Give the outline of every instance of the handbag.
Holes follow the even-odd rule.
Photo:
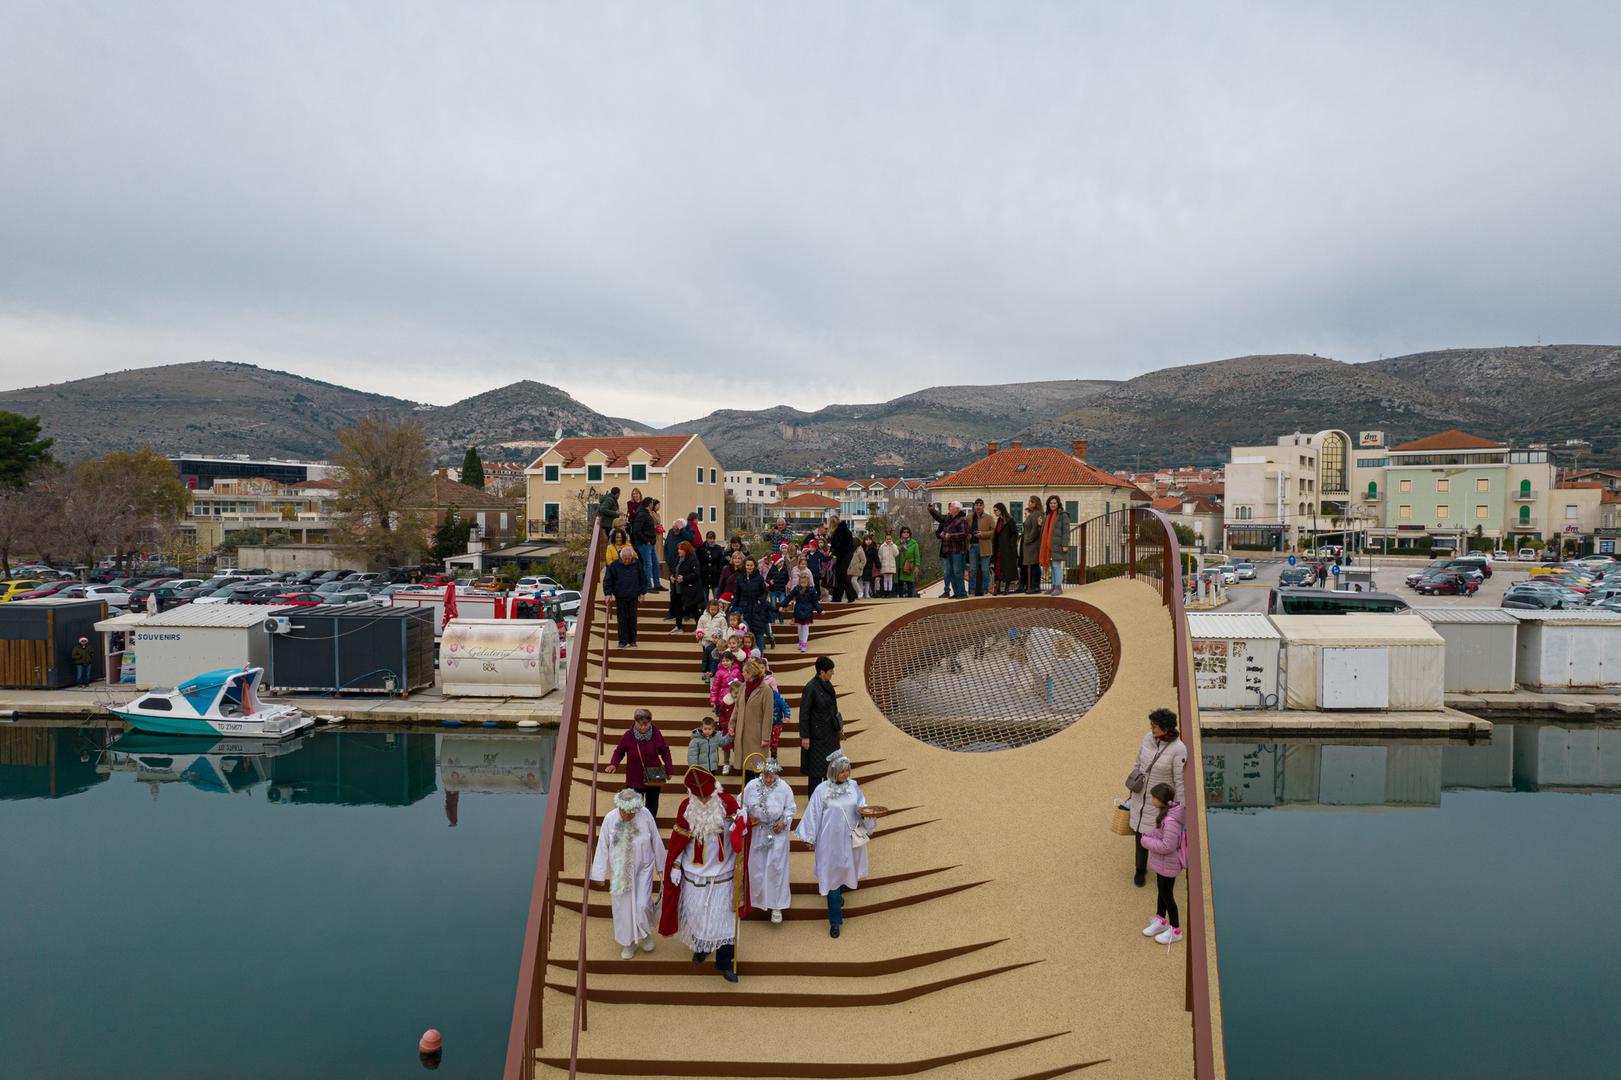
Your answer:
[[[645,757],[642,751],[640,742],[637,746],[638,759],[642,766],[642,772],[643,786],[651,786],[655,784],[664,784],[668,779],[668,770],[661,764],[648,765],[645,761]]]
[[[1139,794],[1143,792],[1146,785],[1148,773],[1142,769],[1134,766],[1127,775],[1125,785],[1131,792]],[[1160,756],[1169,744],[1162,744],[1151,761],[1148,772],[1150,772]]]
[[[1124,804],[1118,804],[1111,815],[1109,825],[1110,831],[1118,835],[1127,836],[1134,835],[1130,822],[1130,808]]]
[[[910,560],[903,562],[902,571],[905,575],[910,576],[914,574],[916,570],[916,563]]]

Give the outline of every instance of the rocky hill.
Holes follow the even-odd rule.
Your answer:
[[[364,416],[416,419],[424,425],[436,461],[459,464],[468,445],[478,445],[486,460],[519,460],[556,433],[613,435],[649,430],[644,424],[600,415],[555,387],[526,380],[443,407],[428,406],[245,364],[197,362],[123,371],[64,383],[0,392],[0,409],[41,417],[44,433],[54,439],[53,454],[64,461],[94,456],[118,448],[150,445],[164,453],[197,452],[302,458],[327,458],[336,446],[335,432]]]
[[[665,429],[700,433],[726,464],[795,474],[813,471],[918,475],[957,467],[981,455],[985,441],[1015,438],[1062,447],[1075,437],[1091,440],[1091,460],[1110,468],[1225,461],[1230,446],[1269,441],[1295,430],[1383,430],[1394,442],[1453,427],[1521,442],[1582,437],[1595,441],[1584,462],[1621,460],[1621,346],[1560,345],[1430,352],[1358,364],[1299,354],[1248,356],[1159,370],[1127,381],[1079,380],[928,388],[890,401],[803,411],[786,406],[753,411],[724,410]],[[555,435],[613,435],[652,430],[635,421],[598,414],[556,387],[526,380],[443,407],[427,406],[248,365],[208,362],[126,371],[66,383],[0,393],[0,408],[40,417],[58,456],[69,460],[145,443],[160,449],[312,458],[331,454],[337,430],[366,415],[416,418],[424,425],[438,461],[458,464],[467,445],[478,445],[487,461],[524,459]]]
[[[651,431],[649,427],[634,421],[598,414],[559,388],[529,380],[524,380],[442,407],[421,409],[419,415],[429,432],[430,447],[438,460],[459,463],[468,445],[477,445],[486,461],[530,459],[560,433],[564,436],[590,435],[613,436]]]
[[[975,457],[985,442],[1025,429],[1051,413],[1073,409],[1116,384],[1098,380],[1069,380],[984,386],[936,386],[886,402],[862,405],[832,405],[810,413],[784,406],[758,411],[722,410],[665,430],[697,433],[728,462],[750,463],[748,467],[799,474],[819,469],[860,474],[905,471],[908,475],[955,467]]]
[[[73,460],[148,444],[165,453],[199,452],[304,458],[327,456],[335,444],[335,431],[369,415],[400,417],[413,415],[414,403],[250,365],[209,361],[121,371],[79,380],[0,393],[0,409],[41,417],[43,432],[55,440],[52,453],[61,460]]]

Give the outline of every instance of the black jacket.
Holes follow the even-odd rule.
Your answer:
[[[843,721],[838,709],[836,694],[831,684],[815,675],[803,690],[799,713],[800,738],[810,740],[810,747],[801,751],[801,772],[807,776],[825,778],[828,756],[840,747]]]
[[[704,595],[704,584],[700,564],[695,554],[689,553],[679,561],[674,570],[673,578],[679,578],[679,582],[672,581],[672,588],[676,589],[681,599],[683,607],[695,609],[701,605]]]
[[[769,595],[767,583],[757,568],[753,574],[737,573],[732,584],[733,608],[741,614],[744,623],[758,636],[762,634],[771,616],[769,612]]]
[[[609,566],[604,579],[604,588],[606,593],[617,598],[639,597],[642,591],[642,569],[639,563],[635,561],[627,564],[616,558]]]
[[[706,542],[697,549],[697,554],[705,581],[711,588],[718,583],[723,565],[727,556],[726,549],[716,542]]]
[[[835,562],[836,573],[846,574],[855,546],[855,540],[847,522],[841,520],[829,538]]]
[[[644,507],[639,509],[635,517],[630,524],[630,538],[634,545],[654,544],[656,540],[656,528],[652,513]]]

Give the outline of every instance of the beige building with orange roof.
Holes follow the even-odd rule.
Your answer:
[[[1022,522],[1025,502],[1033,494],[1044,502],[1050,494],[1059,496],[1073,524],[1149,502],[1148,496],[1135,486],[1087,462],[1087,440],[1074,440],[1069,451],[1048,447],[1027,448],[1016,439],[1005,448],[989,442],[985,457],[928,485],[928,502],[940,510],[955,499],[971,510],[973,499],[984,498],[988,509],[998,502],[1005,503],[1014,522]]]
[[[590,528],[597,501],[604,492],[618,486],[623,508],[633,488],[661,502],[661,516],[666,525],[693,512],[699,513],[703,530],[725,536],[725,498],[724,469],[699,436],[692,434],[562,438],[541,454],[527,467],[527,531],[529,540],[559,539],[574,527]]]

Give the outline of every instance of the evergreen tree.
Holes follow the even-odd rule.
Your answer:
[[[460,482],[468,486],[482,490],[485,485],[485,480],[482,462],[476,446],[470,446],[466,451],[462,465]]]
[[[40,421],[38,417],[25,417],[15,413],[0,411],[0,488],[17,489],[27,482],[36,467],[51,460],[49,451],[54,440],[40,437]]]

